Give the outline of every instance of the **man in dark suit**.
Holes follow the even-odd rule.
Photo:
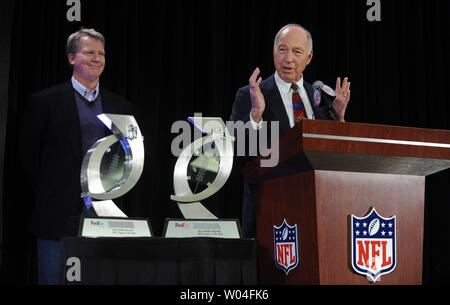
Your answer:
[[[303,72],[313,58],[313,44],[311,34],[304,28],[297,24],[289,24],[281,28],[275,38],[273,53],[276,73],[264,80],[259,76],[260,72],[259,68],[255,69],[249,80],[249,85],[238,90],[231,114],[230,121],[237,121],[250,122],[253,129],[258,130],[265,128],[270,129],[270,123],[264,128],[262,122],[279,122],[279,129],[280,135],[285,133],[303,118],[312,119],[344,121],[345,111],[350,98],[350,83],[346,77],[342,83],[339,77],[336,82],[335,99],[332,103],[336,113],[330,112],[328,108],[313,104],[314,99],[312,86],[303,79]],[[244,191],[242,221],[242,229],[245,237],[256,238],[256,220],[252,194],[249,186],[244,182]],[[236,163],[237,167],[242,164],[242,160]],[[264,134],[270,134],[270,130]]]
[[[32,95],[24,115],[21,142],[22,165],[33,188],[35,204],[31,227],[34,234],[37,238],[39,284],[58,284],[60,277],[59,271],[62,262],[61,241],[64,236],[67,224],[71,216],[78,216],[87,212],[81,197],[80,174],[83,157],[87,151],[97,140],[106,136],[109,132],[96,116],[101,113],[132,114],[132,105],[123,98],[99,86],[99,80],[105,66],[104,36],[92,29],[82,29],[69,36],[66,48],[68,61],[73,67],[73,75],[70,81],[41,91]]]

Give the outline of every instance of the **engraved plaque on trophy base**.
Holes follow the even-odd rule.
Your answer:
[[[239,221],[236,219],[166,219],[163,237],[170,238],[179,238],[202,237],[217,238],[240,239],[242,236]]]
[[[89,217],[81,217],[80,222],[79,237],[90,237],[94,238],[101,237],[125,238],[136,237],[152,237],[153,235],[149,220],[145,218],[121,218]]]

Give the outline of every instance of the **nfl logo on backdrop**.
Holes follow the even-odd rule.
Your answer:
[[[366,275],[370,281],[375,282],[379,279],[381,275],[387,274],[393,271],[396,265],[396,217],[386,218],[381,217],[373,207],[367,216],[361,218],[351,215],[351,253],[352,266],[355,271],[360,274]]]
[[[297,267],[298,263],[298,245],[297,224],[291,227],[284,218],[283,224],[278,227],[274,225],[273,229],[274,231],[274,247],[275,253],[274,257],[276,266],[284,271],[288,275],[289,271]]]

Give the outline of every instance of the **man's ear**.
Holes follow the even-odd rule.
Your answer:
[[[313,51],[311,50],[308,56],[308,60],[307,64],[308,66],[311,61],[313,57]]]
[[[70,52],[67,56],[69,64],[72,65],[76,64],[75,63],[75,54],[71,53]]]

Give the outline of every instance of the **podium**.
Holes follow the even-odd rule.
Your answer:
[[[377,284],[389,284],[416,285],[422,283],[422,272],[425,176],[450,168],[450,131],[327,121],[304,120],[279,139],[279,162],[276,167],[268,168],[260,166],[261,157],[254,158],[242,171],[246,181],[252,185],[257,222],[257,235],[259,242],[260,284],[284,284],[365,285],[370,283],[367,277],[356,272],[352,267],[352,247],[351,214],[360,217],[366,216],[374,207],[382,217],[396,217],[396,266],[390,273],[382,275]],[[275,259],[276,255],[274,228],[282,225],[285,219],[290,226],[297,225],[298,265],[287,273],[276,266]]]

